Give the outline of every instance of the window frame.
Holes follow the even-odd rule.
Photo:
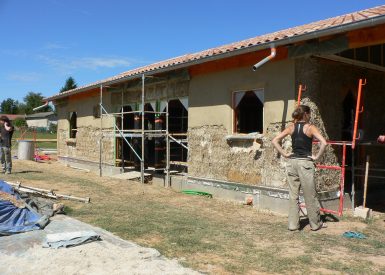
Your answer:
[[[242,93],[246,94],[248,92],[254,92],[259,99],[261,102],[263,107],[262,108],[262,135],[264,131],[265,111],[265,101],[264,97],[265,93],[265,89],[263,88],[256,88],[252,89],[249,89],[232,91],[232,101],[231,105],[232,109],[232,134],[237,135],[245,134],[237,132],[237,121],[238,123],[237,116],[237,109],[238,105],[241,101],[244,95],[239,100],[238,104],[236,104],[236,94],[238,93]],[[262,94],[263,100],[262,100],[258,97],[257,92],[262,92]]]
[[[72,139],[76,139],[78,130],[78,119],[77,112],[75,111],[73,111],[69,113],[69,138]],[[76,118],[75,119],[75,128],[73,128],[72,121],[72,117],[75,113]]]

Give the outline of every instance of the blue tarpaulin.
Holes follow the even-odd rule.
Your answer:
[[[6,235],[40,229],[46,224],[41,222],[47,218],[41,215],[35,211],[30,207],[20,208],[16,207],[13,203],[7,200],[0,198],[0,235]],[[21,200],[20,196],[14,190],[12,186],[1,180],[0,181],[0,191],[11,195],[18,200]]]

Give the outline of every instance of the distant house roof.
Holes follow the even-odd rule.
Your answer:
[[[25,115],[19,114],[0,114],[0,116],[4,116],[8,117],[8,119],[12,121],[18,118],[22,118],[25,119]]]
[[[53,112],[39,112],[41,113],[36,113],[24,116],[26,120],[31,119],[38,119],[47,118],[56,114]]]
[[[196,53],[184,55],[124,72],[115,76],[83,86],[46,98],[47,101],[57,99],[98,87],[102,84],[111,84],[120,82],[126,79],[132,79],[140,77],[141,74],[159,73],[186,67],[193,64],[198,64],[217,59],[268,48],[273,45],[286,45],[291,43],[303,41],[326,35],[335,34],[357,29],[385,23],[385,5],[376,7],[335,17],[271,33],[214,48],[209,49]]]

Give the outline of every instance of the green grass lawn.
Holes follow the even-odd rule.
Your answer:
[[[87,204],[69,201],[62,201],[66,206],[67,214],[80,220],[107,230],[125,239],[133,241],[141,245],[156,248],[165,256],[177,259],[183,264],[208,274],[385,274],[385,215],[381,214],[376,218],[366,223],[350,216],[344,217],[337,222],[329,222],[329,227],[318,232],[311,232],[308,226],[300,232],[291,232],[287,230],[287,217],[253,209],[252,207],[218,199],[182,194],[155,184],[141,185],[137,182],[113,179],[69,168],[54,161],[41,163],[29,161],[15,161],[12,175],[3,175],[5,180],[48,189],[55,189],[57,193],[70,194],[80,197],[91,197],[91,203]],[[359,231],[366,235],[367,239],[349,239],[342,236],[344,231]]]
[[[43,148],[56,149],[57,147],[57,142],[55,141],[46,141],[44,142],[37,142],[36,145],[39,148]],[[56,133],[42,132],[37,132],[36,135],[36,139],[54,139],[58,138]],[[13,148],[17,149],[17,140],[21,137],[21,133],[22,134],[20,130],[16,130],[13,135],[12,144],[13,144]],[[23,136],[23,138],[28,139],[34,139],[34,135],[33,132],[29,131]]]

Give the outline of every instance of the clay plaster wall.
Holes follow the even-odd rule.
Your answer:
[[[190,82],[189,107],[189,175],[195,177],[208,178],[254,185],[285,186],[284,164],[278,159],[271,145],[272,133],[282,130],[285,125],[285,121],[289,120],[294,106],[294,96],[295,92],[294,79],[294,60],[286,60],[277,62],[267,63],[254,73],[250,67],[241,68],[193,77]],[[233,117],[232,102],[232,93],[236,91],[260,89],[264,89],[265,102],[264,107],[264,133],[255,142],[248,140],[227,141],[226,136],[232,134]]]
[[[99,161],[99,142],[101,134],[100,131],[100,125],[101,119],[93,116],[95,107],[99,104],[99,96],[94,96],[76,100],[66,99],[58,102],[56,106],[55,106],[58,113],[58,156],[97,162]],[[114,140],[111,136],[102,138],[102,148],[103,152],[102,157],[102,162],[108,164],[114,164]],[[75,139],[70,139],[70,127],[69,118],[71,112],[77,112],[77,134]],[[112,129],[113,125],[113,119],[105,116],[103,118],[103,129]],[[110,96],[105,96],[104,102],[106,106],[110,106]]]
[[[280,122],[289,119],[294,105],[294,63],[291,59],[277,62],[267,63],[255,72],[252,71],[251,67],[246,67],[210,74],[197,76],[191,79],[190,84],[189,109],[189,127],[193,128],[198,126],[207,125],[223,125],[229,135],[232,133],[232,122],[233,118],[232,103],[232,93],[238,91],[264,89],[265,102],[264,109],[264,129],[265,131],[270,123]]]

